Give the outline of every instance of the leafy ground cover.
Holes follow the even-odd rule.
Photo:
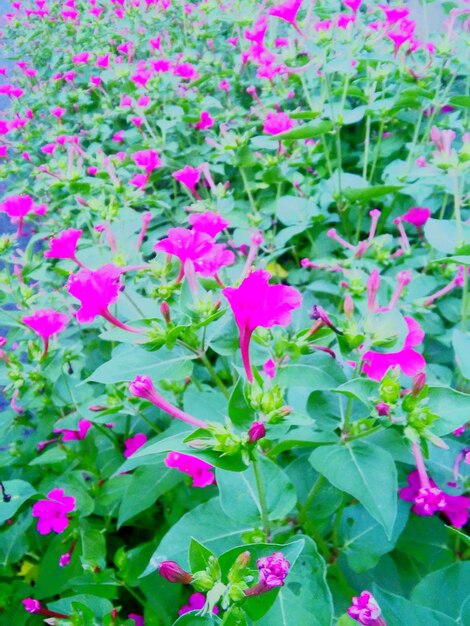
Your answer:
[[[10,100],[0,119],[0,176],[6,184],[0,208],[13,229],[1,237],[0,379],[7,407],[1,415],[0,622],[7,624],[232,626],[469,625],[469,471],[470,347],[468,165],[470,161],[468,43],[469,10],[450,0],[442,36],[419,31],[405,6],[354,0],[296,0],[256,2],[249,0],[24,0],[12,2],[2,26],[3,50],[14,66],[0,69],[0,93]]]

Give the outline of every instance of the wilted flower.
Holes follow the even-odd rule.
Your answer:
[[[352,606],[348,608],[347,612],[350,617],[365,626],[385,626],[385,622],[381,618],[381,611],[375,599],[369,591],[363,591],[359,597],[352,597]]]

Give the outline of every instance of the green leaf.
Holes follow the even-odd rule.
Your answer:
[[[323,369],[317,366],[300,364],[292,364],[281,368],[277,376],[277,381],[280,386],[291,387],[307,387],[312,390],[317,389],[329,389],[337,385],[337,381],[327,372]]]
[[[335,433],[327,432],[320,430],[315,430],[311,427],[295,427],[290,429],[286,435],[277,439],[277,443],[269,450],[269,456],[274,458],[282,452],[295,448],[313,447],[317,444],[322,443],[334,443],[338,441],[338,437]]]
[[[24,502],[36,494],[36,490],[26,481],[14,479],[16,480],[3,481],[5,491],[11,498],[9,502],[7,502],[0,500],[0,524],[3,524],[7,520],[12,518]]]
[[[420,604],[384,590],[374,585],[373,588],[373,594],[379,605],[386,620],[387,626],[455,626],[455,622],[443,614],[432,610]]]
[[[424,235],[431,246],[438,251],[448,254],[453,254],[461,243],[457,239],[457,228],[455,220],[448,220],[429,218],[424,227]],[[463,243],[470,244],[470,225],[463,223]]]
[[[314,123],[299,126],[283,133],[278,134],[273,137],[277,140],[289,140],[287,141],[302,139],[315,138],[330,132],[333,128],[333,122],[326,120],[320,120]]]
[[[457,363],[462,374],[467,380],[470,380],[470,337],[466,334],[457,329],[454,329],[452,337],[452,341]]]
[[[466,545],[470,547],[470,536],[469,536],[463,532],[451,526],[447,526],[448,529],[450,533],[454,535],[463,541]]]
[[[192,357],[177,350],[170,351],[164,348],[156,352],[149,352],[137,346],[122,345],[113,352],[113,358],[97,368],[85,382],[96,382],[106,384],[111,384],[119,382],[130,382],[138,375],[146,374],[156,381],[160,379],[181,380],[191,375],[193,367]]]
[[[105,568],[106,564],[106,546],[105,535],[100,530],[82,522],[80,533],[82,548],[81,560],[83,565],[92,568]]]
[[[217,470],[217,482],[220,492],[220,504],[225,513],[234,520],[259,525],[261,521],[261,508],[253,463],[243,472],[233,472],[221,470]],[[284,472],[272,461],[261,456],[258,462],[265,493],[269,518],[273,520],[281,519],[291,511],[296,502],[296,491]]]
[[[467,624],[466,618],[470,617],[469,611],[470,603],[470,561],[459,562],[429,574],[415,587],[411,596],[412,601],[440,612],[455,620],[455,624]]]
[[[456,106],[462,108],[470,108],[470,96],[464,95],[456,95],[458,96],[453,96],[449,98],[449,101],[452,106]]]
[[[470,413],[470,395],[462,393],[446,387],[430,387],[428,393],[428,407],[432,413],[441,417],[433,426],[432,431],[439,436],[448,434],[468,421],[468,417]]]
[[[228,405],[228,414],[232,422],[237,425],[248,427],[254,420],[256,414],[247,401],[245,393],[245,382],[243,378],[239,378],[231,394]]]
[[[331,594],[326,581],[326,572],[325,563],[318,553],[314,543],[310,538],[305,537],[306,544],[304,549],[289,573],[284,586],[280,589],[279,594],[272,608],[262,619],[257,622],[257,626],[331,626],[333,617],[333,610]]]
[[[329,445],[317,448],[311,455],[309,460],[313,467],[322,474],[337,488],[354,496],[383,527],[388,538],[391,538],[396,517],[397,507],[397,474],[395,464],[390,454],[385,450],[364,441],[353,441],[344,445]]]
[[[355,378],[334,389],[331,389],[331,392],[343,394],[350,398],[357,400],[367,407],[369,411],[374,407],[370,397],[378,396],[378,382],[365,378]]]
[[[382,185],[378,186],[373,186],[362,188],[347,188],[343,189],[342,193],[345,198],[351,202],[362,201],[369,201],[367,200],[378,198],[391,193],[396,193],[402,188],[399,186]]]
[[[226,549],[240,545],[243,533],[252,530],[252,525],[232,519],[226,515],[221,506],[218,498],[213,498],[188,512],[175,523],[165,535],[152,557],[143,575],[148,575],[156,570],[160,562],[167,560],[177,561],[183,568],[187,568],[189,564],[187,555],[189,538],[194,538],[215,553],[219,553]]]
[[[346,555],[350,567],[357,572],[364,572],[374,567],[383,555],[393,550],[397,540],[403,530],[408,518],[409,508],[401,499],[398,503],[398,513],[391,540],[386,537],[383,527],[360,505],[353,505],[344,509],[340,524],[340,536],[343,542],[342,552]]]
[[[197,539],[192,538],[189,547],[189,557],[190,569],[193,573],[201,570],[205,570],[208,565],[209,561],[209,557],[215,556],[211,551],[202,544],[196,540]]]
[[[182,480],[183,475],[179,472],[162,464],[148,466],[139,468],[133,475],[122,498],[118,515],[117,527],[119,528],[126,522],[148,508],[155,504],[159,497],[173,488]]]

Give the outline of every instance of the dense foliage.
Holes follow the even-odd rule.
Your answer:
[[[0,93],[10,101],[0,120],[0,176],[7,183],[0,199],[0,213],[10,228],[1,238],[0,380],[6,399],[1,418],[0,617],[1,624],[144,625],[217,626],[439,625],[470,624],[469,575],[470,446],[466,429],[470,414],[470,231],[465,180],[470,160],[467,10],[446,1],[447,19],[442,36],[426,33],[426,22],[417,26],[405,7],[357,0],[225,0],[25,0],[14,2],[3,24],[3,49],[12,65],[1,69]]]

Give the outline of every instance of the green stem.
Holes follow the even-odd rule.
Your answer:
[[[314,483],[306,499],[304,504],[299,513],[299,520],[301,524],[305,522],[307,518],[309,508],[313,501],[315,497],[321,488],[325,480],[324,476],[320,474],[317,479]]]
[[[206,354],[199,354],[199,358],[205,366],[210,374],[213,380],[227,399],[230,397],[230,393],[218,375],[215,369],[208,358]]]
[[[462,331],[466,333],[467,327],[467,323],[468,301],[469,292],[468,287],[469,287],[468,272],[468,267],[464,266],[464,279],[462,289],[463,290],[462,297],[462,307],[461,311],[462,327]]]
[[[370,137],[371,123],[371,119],[369,115],[367,115],[366,120],[365,138],[364,149],[364,157],[362,174],[363,178],[367,180],[368,159],[369,157]]]
[[[248,181],[243,167],[240,167],[240,173],[242,178],[243,184],[245,191],[247,194],[251,208],[254,213],[258,212],[251,190],[250,190]]]
[[[459,184],[457,173],[455,171],[450,174],[453,186],[454,204],[454,216],[456,220],[456,231],[457,237],[456,248],[460,247],[464,244],[463,231],[462,219],[461,214],[461,202]]]
[[[350,420],[352,412],[354,398],[351,395],[348,399],[345,416],[343,421],[342,428],[343,433],[347,434],[349,429],[350,424]],[[361,356],[359,357],[354,370],[353,375],[353,379],[357,377],[360,371],[362,364]]]
[[[258,494],[261,510],[261,518],[264,531],[266,535],[267,542],[270,543],[271,541],[271,530],[267,502],[258,457],[256,451],[253,461],[253,466]]]

